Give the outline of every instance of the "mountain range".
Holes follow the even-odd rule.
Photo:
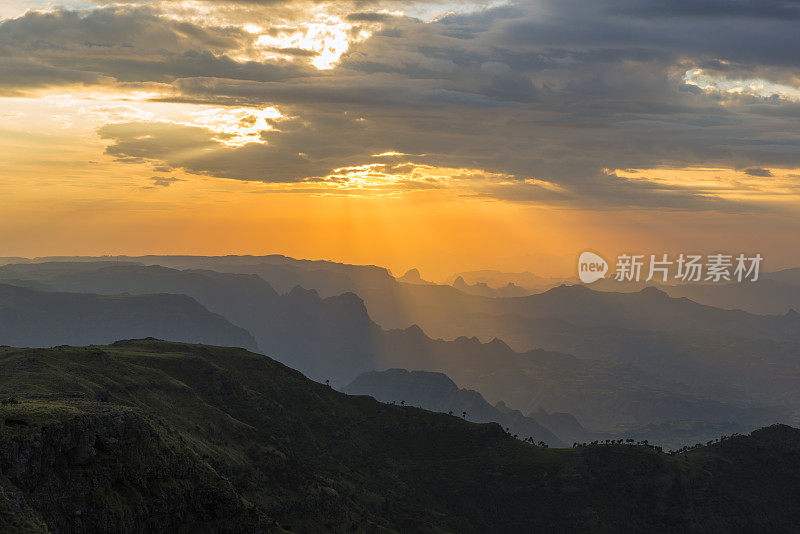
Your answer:
[[[236,346],[257,351],[258,347],[253,337],[244,329],[234,325],[220,315],[212,313],[189,296],[172,294],[130,295],[104,295],[49,292],[0,283],[0,344],[26,347],[48,347],[58,345],[82,345],[90,343],[106,343],[132,336],[158,336],[162,339]]]
[[[184,269],[144,264],[137,259],[9,264],[0,268],[0,279],[30,290],[104,295],[107,300],[130,298],[132,293],[149,299],[183,295],[211,315],[218,314],[253,336],[248,342],[225,340],[225,344],[255,347],[318,381],[342,388],[363,372],[396,368],[444,373],[463,387],[479,392],[491,405],[501,402],[523,413],[568,413],[591,432],[637,436],[673,446],[677,441],[668,437],[671,427],[683,444],[706,439],[729,430],[744,431],[775,422],[794,423],[799,408],[800,374],[797,364],[798,345],[793,341],[794,316],[762,316],[713,308],[682,299],[673,299],[653,288],[630,294],[604,293],[577,286],[561,286],[543,294],[519,298],[486,298],[469,295],[448,286],[402,284],[380,268],[294,260],[282,257],[167,258],[166,263],[199,266]],[[389,329],[374,320],[368,303],[351,292],[323,298],[316,290],[295,286],[283,292],[253,272],[220,272],[207,269],[211,267],[276,274],[276,268],[295,277],[302,275],[332,289],[343,280],[359,279],[361,289],[376,298],[377,291],[387,291],[393,301],[409,303],[401,313],[419,318],[423,326]],[[219,342],[208,338],[169,335],[162,330],[115,330],[114,337],[97,338],[99,343],[133,335],[162,337],[175,340]],[[30,320],[27,329],[51,345],[88,343],[95,338],[48,337],[35,331],[47,324]]]

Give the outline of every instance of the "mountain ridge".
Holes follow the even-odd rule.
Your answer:
[[[15,465],[28,465],[28,448],[13,443],[31,443],[39,434],[41,474],[51,482],[42,486],[26,476],[30,468],[2,470],[7,480],[0,498],[0,521],[5,529],[12,522],[71,532],[110,529],[134,516],[118,504],[136,490],[138,506],[150,508],[161,503],[165,521],[152,525],[151,532],[169,532],[173,521],[221,532],[305,531],[366,529],[375,531],[526,532],[532,528],[586,531],[709,531],[796,530],[800,525],[795,509],[800,493],[800,430],[778,425],[669,456],[650,446],[617,444],[546,450],[510,437],[497,424],[477,424],[415,408],[386,405],[364,396],[346,396],[262,355],[236,349],[149,340],[128,340],[102,347],[38,349],[0,349],[0,368],[15,372],[0,374],[0,395],[14,394],[17,401],[0,408],[5,416],[0,435],[1,456]],[[104,423],[92,412],[127,418],[132,411],[143,413],[151,439],[137,440],[123,429],[141,426]],[[195,512],[181,496],[203,489],[207,502],[221,503]],[[185,466],[177,471],[157,469],[165,453],[173,456],[170,465]],[[158,485],[146,485],[148,473],[162,473]],[[125,468],[128,488],[114,482]],[[53,474],[89,473],[93,475],[63,478]]]

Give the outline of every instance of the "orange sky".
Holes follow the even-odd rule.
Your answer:
[[[601,211],[555,208],[489,199],[462,197],[447,191],[422,191],[384,197],[365,195],[319,195],[274,191],[260,184],[188,175],[167,187],[152,187],[147,168],[129,164],[119,169],[110,164],[91,164],[92,173],[47,169],[50,162],[36,164],[23,175],[3,176],[3,197],[0,218],[0,249],[5,256],[131,254],[258,254],[281,253],[296,257],[384,265],[399,273],[416,266],[430,279],[441,279],[458,270],[489,268],[532,271],[542,274],[570,274],[574,257],[587,248],[611,256],[620,252],[671,253],[699,251],[760,252],[766,257],[765,269],[785,266],[797,260],[796,250],[785,247],[797,234],[797,227],[789,217],[774,214],[752,215],[649,210]],[[99,184],[90,182],[95,175],[103,177]],[[117,175],[108,181],[110,171]]]
[[[32,64],[18,70],[21,79],[0,80],[0,256],[138,254],[285,254],[296,257],[384,265],[399,274],[414,266],[430,279],[440,280],[456,271],[486,268],[534,272],[544,275],[573,275],[573,261],[587,248],[610,257],[620,253],[762,253],[766,270],[800,265],[796,244],[800,191],[791,153],[781,154],[762,141],[775,130],[777,147],[791,146],[793,130],[769,114],[759,115],[744,107],[754,99],[793,105],[798,97],[788,82],[743,84],[700,69],[686,70],[688,59],[681,56],[674,65],[654,65],[645,80],[629,79],[660,98],[667,92],[685,106],[673,121],[644,114],[636,122],[622,109],[618,123],[588,122],[568,112],[564,129],[524,95],[486,93],[486,81],[534,91],[550,71],[527,73],[528,87],[506,63],[480,60],[483,50],[464,49],[430,18],[393,13],[389,23],[403,27],[409,37],[402,50],[377,38],[379,23],[356,30],[346,14],[360,6],[315,5],[313,14],[291,3],[277,7],[248,5],[220,11],[210,4],[157,5],[166,11],[128,40],[141,41],[87,46],[91,39],[114,39],[88,23],[73,28],[74,19],[62,14],[64,33],[46,37],[63,40],[63,53],[47,56],[59,47],[32,47]],[[115,53],[127,61],[148,51],[151,66],[194,58],[181,47],[216,46],[213,56],[253,69],[251,78],[214,85],[198,74],[201,84],[222,91],[205,102],[182,98],[189,78],[128,80],[114,70]],[[652,161],[651,168],[593,170],[594,162],[571,162],[572,154],[604,160],[603,139],[624,127],[638,128],[651,118],[654,123],[622,135],[612,147],[620,161]],[[276,105],[235,100],[240,82],[268,101],[276,91],[256,85],[276,64],[293,74]],[[753,159],[719,163],[716,151],[720,145],[746,146],[728,134],[744,120],[751,120],[753,147],[767,147]],[[671,147],[673,161],[692,160],[693,164],[660,163],[659,142],[675,143],[682,135],[658,137],[678,125],[693,136],[700,126],[719,138],[694,154],[691,140]],[[445,58],[433,60],[417,49],[420,34],[453,49],[453,57],[476,54],[475,69],[448,79],[459,65]],[[234,166],[249,145],[264,150],[249,163],[234,180],[214,170],[220,160]],[[291,172],[306,172],[297,183],[265,170],[273,159],[298,164]],[[430,154],[392,152],[400,140],[412,147],[420,135],[439,147]],[[1,13],[0,40],[31,4],[22,2]],[[119,5],[105,10],[126,29],[142,13]],[[359,70],[363,56],[398,69],[394,76]],[[178,19],[196,26],[197,41],[176,40],[173,23]],[[321,102],[292,96],[317,82]],[[675,75],[685,69],[693,91],[676,90]],[[37,18],[50,21],[51,13],[29,13],[26,28],[34,32]],[[197,156],[216,151],[221,155],[188,172]],[[487,32],[487,49],[502,45],[502,32]],[[684,118],[696,109],[710,117],[699,126]],[[129,125],[128,131],[102,137],[106,125]],[[181,147],[182,136],[201,132],[197,146]],[[177,131],[146,145],[166,124]],[[374,136],[380,136],[379,153],[363,152]],[[340,100],[372,84],[361,100]],[[538,55],[550,45],[533,41],[529,53]],[[654,141],[637,145],[639,132],[654,134]],[[353,139],[337,139],[338,127],[348,127]],[[474,79],[480,82],[453,90],[450,83]],[[783,167],[760,163],[774,152]],[[110,72],[80,71],[86,61]],[[277,34],[253,23],[274,21]],[[99,32],[95,37],[74,37],[85,28]],[[139,134],[130,125],[153,128],[154,134]],[[421,77],[419,72],[443,74],[443,80]],[[455,98],[432,106],[424,98]],[[408,101],[381,100],[396,93]],[[94,7],[78,4],[88,18]],[[521,96],[513,105],[497,99]],[[148,31],[163,41],[151,45]],[[492,14],[504,25],[504,11]],[[563,76],[583,76],[582,68]],[[630,192],[630,202],[614,195]],[[410,65],[422,70],[405,75]]]

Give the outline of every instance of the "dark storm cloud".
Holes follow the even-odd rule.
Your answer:
[[[800,134],[795,125],[800,107],[793,97],[749,90],[749,79],[795,87],[800,66],[797,2],[755,2],[620,0],[598,1],[554,0],[523,3],[446,16],[431,22],[381,12],[370,2],[336,4],[343,19],[373,33],[370,38],[352,44],[334,70],[318,71],[309,64],[314,55],[306,49],[274,48],[295,60],[242,61],[241,56],[256,49],[254,36],[231,26],[203,26],[160,16],[156,8],[101,8],[87,14],[67,12],[29,15],[0,24],[0,55],[17,62],[4,81],[18,88],[64,83],[159,82],[172,86],[170,101],[278,107],[289,118],[264,135],[268,143],[234,147],[223,144],[212,131],[198,127],[156,122],[105,126],[100,134],[110,141],[108,152],[123,161],[148,161],[193,172],[246,180],[293,182],[320,179],[336,168],[378,161],[372,155],[390,151],[405,152],[408,164],[479,169],[505,179],[475,190],[501,199],[591,206],[637,206],[694,209],[727,209],[732,206],[699,189],[617,178],[613,169],[702,166],[755,170],[800,167]],[[276,35],[282,26],[272,27],[260,11],[265,33]],[[720,90],[703,89],[708,79],[720,84]],[[739,80],[743,86],[737,93],[724,90]],[[697,68],[700,78],[686,77]]]

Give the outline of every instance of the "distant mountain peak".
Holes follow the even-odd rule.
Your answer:
[[[434,283],[423,279],[420,272],[417,268],[412,268],[406,272],[403,276],[397,279],[400,282],[412,284],[423,285],[433,285]]]
[[[289,297],[296,298],[310,298],[319,299],[319,295],[315,289],[306,289],[299,285],[297,285],[292,288],[288,294]]]
[[[502,401],[498,401],[495,405],[495,408],[502,413],[510,413],[514,411],[511,408],[507,406],[505,402],[501,400]]]
[[[417,268],[412,268],[407,271],[401,278],[401,280],[412,282],[414,281],[418,281],[422,280],[420,272]]]
[[[580,294],[583,295],[592,293],[596,291],[584,285],[578,284],[571,284],[563,283],[554,287],[543,293],[544,294],[559,295],[557,294],[576,295]]]
[[[512,350],[507,343],[497,337],[494,337],[487,345],[491,347],[506,349],[510,352]]]
[[[642,295],[646,295],[657,296],[664,298],[670,298],[668,294],[654,286],[647,286],[638,292]]]
[[[403,331],[416,337],[426,337],[426,335],[420,326],[416,324],[412,324]]]

